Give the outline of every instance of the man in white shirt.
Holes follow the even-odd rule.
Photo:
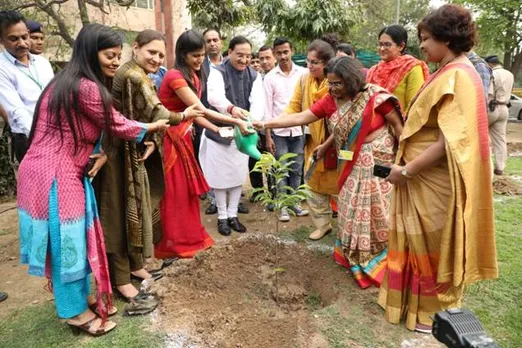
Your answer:
[[[289,103],[293,95],[295,87],[307,69],[298,66],[292,62],[292,44],[285,38],[279,37],[274,40],[273,48],[277,61],[278,65],[267,74],[264,78],[265,100],[265,119],[268,120],[275,118],[282,114]],[[294,153],[298,155],[293,159],[294,163],[288,177],[283,180],[280,187],[287,186],[297,189],[301,183],[304,155],[304,137],[302,127],[297,127],[267,130],[265,135],[266,139],[266,148],[278,158],[287,153]],[[297,216],[304,216],[308,215],[308,211],[297,205],[291,208]],[[291,220],[287,208],[283,208],[280,213],[279,220],[285,222]]]
[[[228,52],[228,59],[218,66],[211,68],[207,84],[209,104],[219,112],[237,118],[247,119],[244,111],[249,111],[252,119],[259,120],[263,119],[264,95],[262,77],[249,66],[252,50],[251,43],[244,36],[236,36],[230,42]],[[218,213],[218,232],[226,236],[230,235],[232,229],[238,232],[245,232],[246,228],[240,223],[237,217],[237,211],[241,196],[241,187],[246,181],[248,170],[248,156],[240,152],[233,140],[228,141],[205,131],[202,140],[200,152],[200,164],[210,186],[214,191]],[[227,192],[229,197],[227,205]]]
[[[0,103],[7,113],[12,134],[12,138],[15,156],[20,163],[28,148],[28,138],[31,128],[36,104],[43,90],[52,79],[54,75],[50,63],[42,56],[34,55],[29,52],[30,42],[29,33],[24,16],[15,11],[0,11],[0,43],[6,48],[0,55]]]
[[[488,117],[489,127],[489,132],[495,160],[494,171],[494,175],[502,175],[508,158],[506,135],[509,112],[508,107],[514,82],[514,77],[511,72],[503,68],[497,56],[489,56],[484,59],[489,64],[492,69],[493,77],[493,83],[489,93]]]

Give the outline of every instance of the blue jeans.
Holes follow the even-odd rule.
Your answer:
[[[287,186],[297,189],[301,183],[304,159],[304,150],[305,140],[304,135],[292,137],[283,137],[272,134],[272,138],[275,144],[276,150],[276,158],[278,159],[286,153],[294,153],[298,155],[290,160],[294,162],[291,167],[291,171],[288,176],[281,182],[280,187]]]

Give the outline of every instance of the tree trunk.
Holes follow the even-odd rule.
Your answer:
[[[514,57],[513,62],[509,70],[511,71],[514,76],[516,82],[517,76],[518,75],[522,67],[522,52],[520,52]]]
[[[59,30],[59,34],[65,41],[70,47],[73,47],[75,41],[68,31],[67,27],[61,15],[57,12],[53,6],[47,6],[47,4],[41,1],[35,2],[35,6],[39,9],[44,12],[56,21]]]

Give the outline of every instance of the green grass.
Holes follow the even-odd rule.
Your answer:
[[[312,241],[307,238],[314,229],[312,226],[302,225],[292,230],[284,230],[280,232],[280,237],[284,239],[290,239],[300,243],[320,244],[333,247],[337,234],[337,221],[334,219],[332,231],[323,238],[317,241]]]
[[[94,338],[82,333],[79,337],[74,335],[66,323],[57,319],[53,302],[49,302],[43,305],[27,307],[16,311],[11,316],[0,321],[0,333],[1,341],[0,346],[7,348],[58,347],[102,348],[107,347],[123,347],[128,348],[153,347],[163,347],[164,334],[150,331],[150,317],[146,316],[140,317],[121,317],[119,314],[110,318],[119,324],[115,330],[101,337]],[[118,301],[117,305],[121,314],[124,306],[124,302]]]
[[[509,157],[505,171],[508,174],[520,176],[522,176],[522,157]]]
[[[499,279],[477,283],[469,287],[464,298],[464,305],[474,311],[480,319],[487,332],[493,336],[502,347],[520,347],[522,343],[522,264],[521,260],[522,236],[522,220],[520,219],[522,211],[522,197],[517,197],[505,199],[496,204],[496,230],[497,254],[499,270]]]

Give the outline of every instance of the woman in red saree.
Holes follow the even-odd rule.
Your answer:
[[[165,192],[160,204],[163,233],[162,239],[155,247],[155,257],[164,259],[174,257],[191,258],[198,252],[211,247],[214,243],[202,224],[200,216],[199,195],[206,193],[210,189],[197,163],[194,153],[192,138],[192,126],[193,122],[209,130],[219,134],[220,128],[201,117],[194,120],[182,121],[178,126],[170,126],[164,137],[164,162]],[[167,73],[159,89],[158,96],[165,107],[172,111],[179,112],[194,104],[198,104],[200,109],[204,110],[205,116],[223,122],[239,126],[243,133],[248,133],[247,124],[243,121],[224,116],[216,112],[204,108],[200,101],[202,90],[202,72],[201,68],[205,55],[205,43],[202,35],[192,29],[183,33],[178,39],[175,50],[176,56],[175,68]]]
[[[335,261],[351,270],[360,288],[366,288],[372,285],[380,286],[384,273],[387,254],[387,236],[388,213],[392,189],[391,185],[380,178],[373,176],[373,164],[390,165],[394,158],[394,133],[397,138],[402,132],[402,120],[396,99],[381,87],[365,83],[361,65],[357,61],[347,57],[339,57],[330,61],[326,67],[329,93],[305,111],[290,117],[274,119],[265,123],[253,122],[257,127],[278,128],[307,124],[322,118],[328,118],[328,125],[333,135],[325,144],[326,149],[331,146],[330,142],[335,141],[341,165],[338,182],[339,194],[339,229],[334,256]],[[317,153],[318,159],[325,155],[321,148]]]

